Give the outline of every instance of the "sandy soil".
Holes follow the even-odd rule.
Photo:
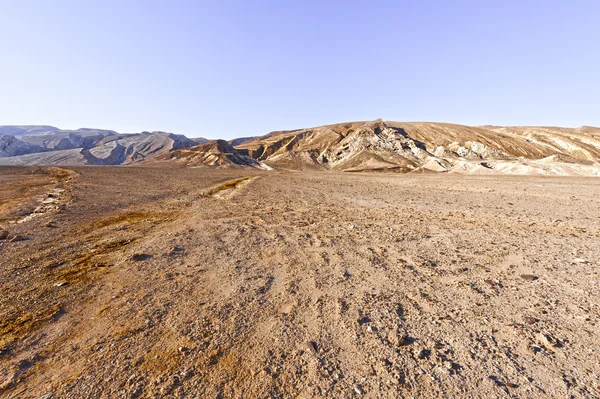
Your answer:
[[[0,244],[0,398],[298,398],[557,397],[589,398],[600,396],[599,330],[600,180],[591,178],[493,177],[439,174],[407,175],[268,172],[241,170],[81,167],[54,177],[49,169],[0,168],[0,227],[9,233]],[[52,207],[33,218],[15,212],[23,201],[31,213],[50,194]],[[8,180],[13,187],[28,187],[23,191],[6,189]]]

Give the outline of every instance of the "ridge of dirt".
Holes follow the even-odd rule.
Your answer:
[[[258,176],[249,176],[228,180],[218,184],[214,186],[203,192],[202,196],[212,197],[220,199],[229,199],[239,191],[239,190],[258,178]]]

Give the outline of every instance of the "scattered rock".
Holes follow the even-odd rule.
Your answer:
[[[377,332],[378,330],[378,328],[376,326],[370,325],[367,327],[367,331],[372,332]]]
[[[365,393],[365,392],[361,385],[356,385],[354,388],[354,390],[357,394],[362,395],[366,394]]]
[[[0,230],[0,240],[4,240],[8,238],[9,234],[8,231],[2,230]]]
[[[500,281],[499,280],[485,279],[484,282],[492,287],[495,287],[499,285],[500,283]]]
[[[548,334],[539,333],[535,336],[538,342],[546,347],[552,346],[553,347],[559,348],[563,346],[562,342],[559,340]]]
[[[537,276],[530,274],[523,274],[522,273],[521,278],[528,281],[534,281],[538,279],[538,276]]]
[[[149,259],[152,258],[152,255],[146,254],[135,254],[130,258],[134,261],[144,261]]]
[[[56,282],[55,287],[62,287],[68,285],[69,283],[65,281],[62,281],[57,283]]]
[[[575,258],[573,261],[576,263],[585,264],[589,263],[588,261],[582,258]]]
[[[143,387],[141,386],[137,386],[129,393],[129,397],[132,399],[138,398],[143,392]]]
[[[523,316],[523,319],[525,323],[530,324],[534,324],[538,322],[540,320],[534,317],[528,316]]]
[[[184,346],[181,346],[178,348],[178,352],[184,355],[188,354],[190,350],[189,348]]]
[[[13,236],[9,241],[10,242],[15,242],[27,240],[28,239],[24,236],[20,235],[15,235],[17,236]]]
[[[315,354],[318,354],[319,350],[319,348],[318,344],[314,341],[309,341],[307,344],[307,349],[308,347],[309,351]]]
[[[406,346],[410,345],[415,342],[414,338],[410,337],[406,331],[399,331],[395,332],[392,332],[388,334],[388,340],[392,345],[397,346]]]
[[[171,248],[169,254],[171,256],[175,256],[183,253],[184,251],[185,253],[185,248],[176,246],[175,246]]]

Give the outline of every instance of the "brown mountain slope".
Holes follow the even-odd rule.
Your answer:
[[[252,158],[272,167],[282,169],[311,169],[316,168],[346,171],[393,170],[406,172],[424,170],[463,173],[495,173],[580,175],[600,175],[600,130],[588,127],[577,129],[545,128],[470,127],[457,124],[413,122],[401,123],[378,120],[370,122],[353,122],[291,131],[273,132],[267,135],[241,142],[236,149]]]
[[[502,127],[493,129],[495,132],[523,137],[529,142],[552,153],[551,155],[561,154],[570,156],[574,158],[585,159],[593,161],[600,159],[600,129],[591,127],[573,128],[543,127]]]
[[[230,144],[223,140],[214,140],[203,144],[184,149],[177,150],[157,157],[149,162],[156,163],[165,163],[163,162],[173,163],[184,166],[214,166],[227,168],[246,167],[262,168],[263,167],[260,163],[235,149]]]

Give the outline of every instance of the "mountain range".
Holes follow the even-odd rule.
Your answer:
[[[466,126],[457,124],[416,122],[406,123],[377,120],[373,121],[343,123],[304,129],[272,132],[263,136],[238,138],[228,141],[220,140],[190,139],[182,135],[160,132],[145,132],[133,134],[120,134],[111,130],[90,129],[62,130],[48,126],[0,126],[0,164],[21,165],[152,165],[231,168],[254,168],[282,170],[330,170],[350,172],[380,171],[399,172],[443,172],[473,174],[512,174],[600,176],[600,128],[586,126],[578,128],[539,127]]]
[[[193,140],[181,135],[162,132],[146,132],[130,134],[121,134],[111,130],[91,129],[63,130],[50,126],[0,126],[0,164],[9,165],[125,165],[130,164],[179,149],[194,146],[209,141],[203,138]]]

